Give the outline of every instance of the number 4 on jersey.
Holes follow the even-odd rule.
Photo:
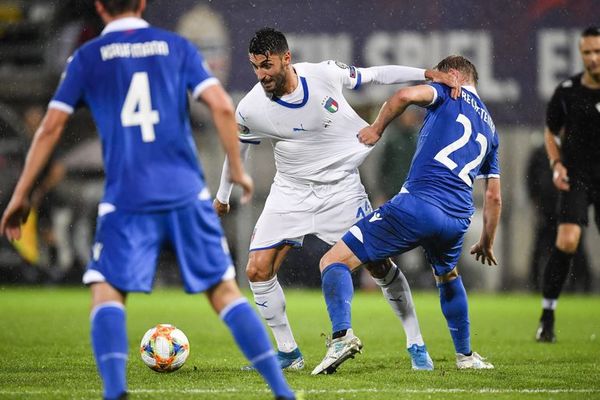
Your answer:
[[[449,158],[449,155],[465,146],[470,141],[472,130],[472,125],[468,118],[464,114],[459,114],[456,121],[462,124],[464,129],[463,135],[457,140],[451,143],[438,152],[435,156],[434,159],[444,165],[451,170],[453,170],[458,166],[456,162]],[[458,175],[467,185],[471,187],[473,183],[469,175],[471,171],[481,164],[487,149],[487,140],[485,136],[480,133],[478,133],[475,139],[480,145],[480,153],[476,158],[465,165],[460,171]]]
[[[149,80],[147,72],[136,72],[133,75],[121,113],[121,121],[123,127],[139,126],[141,130],[143,142],[153,142],[155,139],[154,125],[158,123],[160,120],[158,111],[152,109]]]

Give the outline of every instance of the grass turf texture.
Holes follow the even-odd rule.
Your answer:
[[[494,295],[471,293],[470,308],[473,348],[497,366],[493,371],[459,371],[455,369],[453,348],[435,293],[415,293],[415,300],[424,337],[435,364],[433,373],[411,371],[402,328],[379,293],[357,293],[353,305],[354,330],[364,343],[364,353],[342,365],[335,375],[312,377],[309,373],[325,354],[324,340],[319,334],[330,330],[321,292],[287,290],[288,314],[307,364],[304,371],[285,373],[294,389],[303,392],[304,399],[472,399],[600,399],[600,336],[600,297],[562,297],[557,314],[558,343],[554,344],[537,344],[533,339],[540,311],[540,297],[520,294]],[[178,290],[160,289],[151,295],[132,294],[128,301],[128,326],[130,349],[128,375],[130,399],[267,399],[272,397],[257,373],[239,371],[245,362],[225,327],[210,309],[204,296],[188,296]],[[84,288],[0,288],[0,307],[2,326],[0,333],[0,399],[92,399],[101,398],[100,385],[90,349],[88,317],[89,293]],[[148,369],[139,358],[139,342],[144,332],[157,323],[173,323],[185,332],[191,342],[191,355],[183,369],[171,374],[159,374]]]

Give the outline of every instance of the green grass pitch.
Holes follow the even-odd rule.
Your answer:
[[[286,373],[291,385],[307,399],[599,399],[600,392],[600,297],[563,296],[557,314],[558,343],[552,345],[535,343],[533,337],[540,310],[540,297],[521,294],[494,295],[470,293],[470,308],[473,348],[496,365],[496,369],[489,371],[459,371],[455,369],[453,347],[434,292],[416,293],[415,300],[424,336],[435,365],[434,372],[412,372],[405,348],[405,338],[400,325],[379,293],[357,293],[353,305],[354,330],[364,343],[363,354],[342,365],[335,375],[312,377],[309,373],[325,354],[324,339],[319,335],[330,330],[322,295],[317,291],[287,290],[288,314],[297,339],[306,358],[307,367],[303,371]],[[132,399],[270,399],[270,394],[257,373],[239,371],[245,362],[224,326],[210,309],[204,296],[188,296],[177,290],[160,288],[151,295],[132,294],[128,301],[128,326],[130,349],[128,380]],[[20,288],[0,287],[0,399],[100,399],[100,381],[96,373],[89,344],[89,294],[84,288]],[[171,323],[181,328],[191,341],[191,355],[182,369],[172,374],[161,374],[151,371],[140,360],[138,346],[144,332],[157,323]]]

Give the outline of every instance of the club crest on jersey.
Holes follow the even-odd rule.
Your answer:
[[[337,101],[336,101],[331,97],[329,97],[325,99],[323,103],[325,109],[331,113],[334,113],[338,111],[339,107]]]

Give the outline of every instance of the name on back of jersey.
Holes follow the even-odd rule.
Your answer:
[[[169,47],[166,41],[153,40],[151,41],[136,43],[112,43],[101,47],[100,50],[102,60],[107,61],[116,58],[140,58],[154,56],[169,56]]]

